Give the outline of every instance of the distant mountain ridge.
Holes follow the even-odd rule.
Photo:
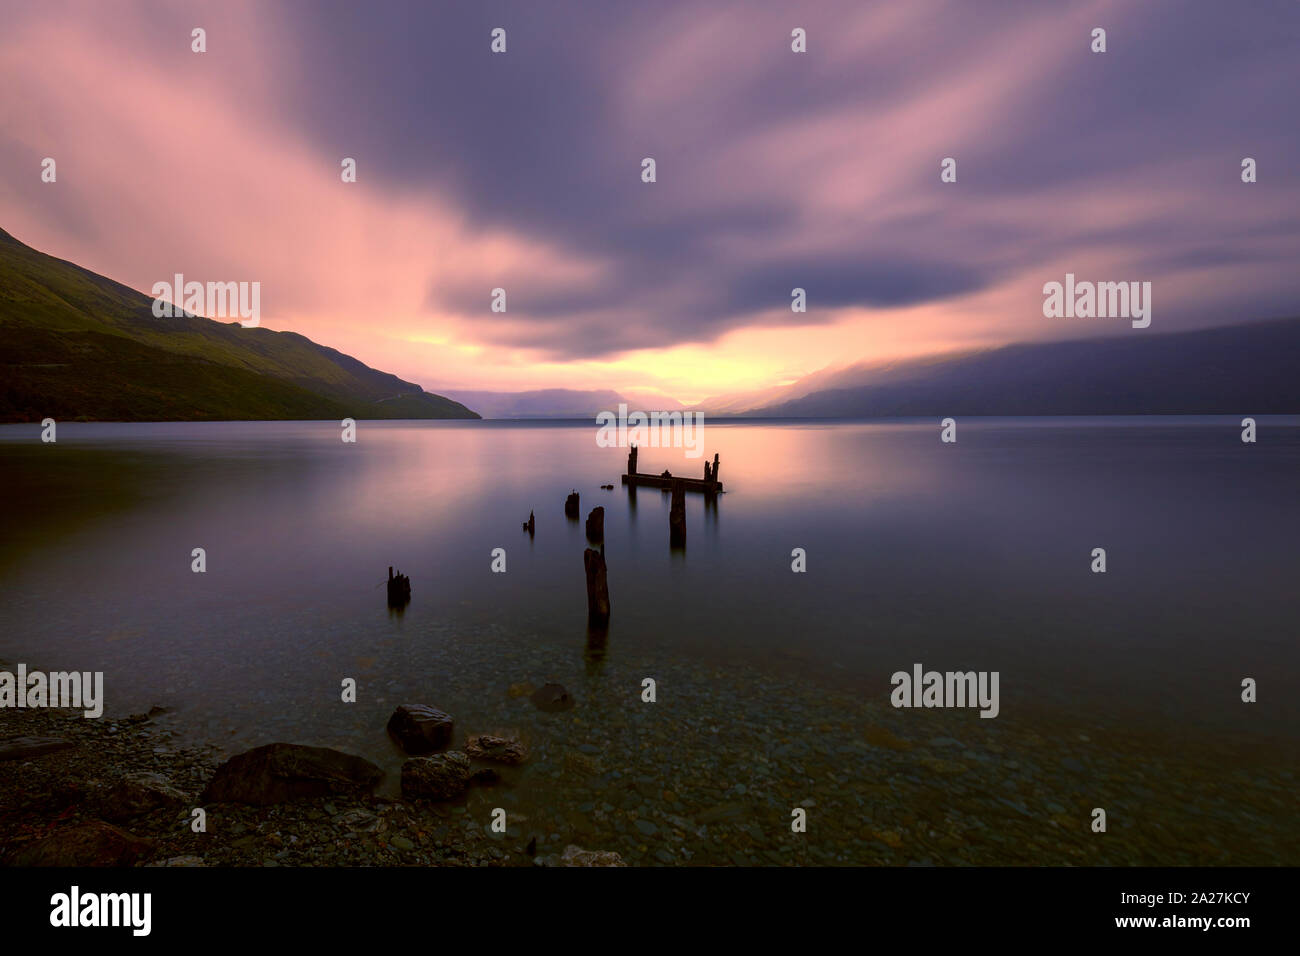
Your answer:
[[[641,395],[637,397],[628,397],[612,390],[581,390],[557,388],[516,392],[474,391],[451,389],[446,390],[448,396],[467,405],[474,406],[485,419],[593,419],[602,411],[618,412],[620,403],[626,403],[629,410],[675,410],[683,407],[680,402],[663,395]]]
[[[185,316],[160,318],[153,315],[151,297],[71,263],[36,251],[0,229],[0,421],[38,421],[43,418],[134,421],[318,419],[479,418],[471,409],[297,334]]]
[[[735,397],[718,403],[728,416],[825,418],[966,415],[989,416],[1180,414],[1300,414],[1300,318],[1284,318],[1200,330],[1153,335],[1124,333],[1113,337],[1035,344],[1022,344],[820,372],[783,389],[795,396],[781,402],[759,392],[749,404]],[[697,407],[709,411],[708,400]]]

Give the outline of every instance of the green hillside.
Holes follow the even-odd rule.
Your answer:
[[[194,317],[155,318],[150,297],[70,263],[33,250],[0,229],[0,421],[36,421],[42,418],[121,421],[208,420],[440,418],[474,419],[480,416],[463,406],[296,334]]]

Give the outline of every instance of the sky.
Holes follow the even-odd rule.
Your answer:
[[[352,2],[88,3],[0,0],[0,226],[25,243],[146,292],[178,272],[195,281],[260,281],[262,326],[299,332],[430,389],[609,388],[688,401],[791,382],[823,368],[1025,341],[1174,331],[1300,314],[1300,5],[1291,0],[1100,2],[1013,0],[869,2]],[[1138,331],[1120,319],[1045,318],[1043,285],[1069,273],[1083,280],[1152,282],[1152,326]],[[1257,161],[1257,183],[1241,182],[1242,158]],[[941,182],[941,160],[956,159],[957,182]],[[57,182],[41,182],[43,158],[57,160]],[[807,312],[791,311],[793,288],[806,289]],[[357,182],[342,182],[342,159],[356,159]],[[506,289],[506,312],[491,312],[492,289]],[[191,51],[193,28],[206,30],[206,53]],[[656,160],[656,182],[642,182],[643,158]],[[491,32],[506,30],[506,52],[493,54]],[[1096,27],[1106,29],[1106,53],[1091,52]],[[791,50],[793,29],[806,30],[806,53]]]

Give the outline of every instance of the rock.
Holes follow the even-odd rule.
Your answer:
[[[576,703],[562,685],[554,683],[547,683],[531,695],[532,702],[541,710],[547,712],[556,712],[570,710]]]
[[[201,857],[194,855],[180,855],[182,856],[171,857],[164,861],[152,864],[149,866],[158,867],[203,867],[207,865]]]
[[[903,840],[900,834],[895,830],[873,830],[873,835],[882,842],[894,849],[900,848],[903,844]]]
[[[745,805],[737,802],[730,802],[716,805],[700,813],[698,817],[699,822],[709,824],[724,822],[733,822],[743,818],[747,811]]]
[[[510,765],[520,765],[528,759],[528,749],[518,740],[513,738],[484,734],[468,738],[464,752],[473,759],[487,760]]]
[[[189,795],[173,786],[167,778],[155,773],[140,772],[127,774],[99,792],[97,796],[101,817],[112,822],[122,822],[146,815],[156,810],[163,809],[175,811],[189,802]]]
[[[25,759],[73,747],[73,742],[62,738],[31,736],[22,736],[0,741],[0,761]]]
[[[20,867],[107,867],[130,866],[153,848],[153,843],[103,821],[92,821],[64,828],[37,842],[19,849],[7,861],[9,865]]]
[[[501,777],[498,771],[492,768],[480,768],[471,774],[469,782],[474,785],[485,786],[490,786],[500,783]]]
[[[256,748],[232,758],[220,766],[202,795],[203,802],[229,802],[256,805],[269,805],[298,799],[371,790],[382,776],[380,768],[365,759],[331,749],[283,743],[276,743]]]
[[[560,856],[549,858],[548,862],[552,865],[567,867],[622,867],[626,865],[618,853],[611,851],[595,851],[585,850],[575,845],[568,845]]]
[[[531,682],[525,682],[511,683],[507,690],[507,694],[511,699],[515,698],[532,695],[536,688]]]
[[[873,746],[886,748],[899,751],[909,751],[913,746],[912,742],[899,738],[886,728],[873,726],[868,726],[863,733],[864,740]]]
[[[407,851],[413,850],[415,845],[409,838],[401,835],[395,835],[390,840],[391,844],[395,847],[402,850]]]
[[[427,755],[445,749],[452,744],[454,721],[451,716],[435,708],[424,705],[402,704],[396,708],[387,725],[388,733],[395,738],[407,753],[414,755]]]
[[[610,614],[610,608],[605,559],[601,552],[591,549],[585,549],[584,556],[589,617],[588,621],[590,626],[601,627],[607,625]]]
[[[404,762],[401,773],[401,791],[405,799],[449,800],[460,796],[468,787],[470,780],[470,760],[463,752],[452,751],[444,754],[412,758]]]
[[[340,829],[350,832],[372,832],[379,828],[380,821],[376,814],[360,808],[347,811],[334,817],[331,822]]]
[[[955,761],[929,757],[922,757],[919,762],[921,766],[934,773],[946,775],[958,774],[967,772],[968,768],[963,764]]]
[[[600,763],[589,756],[579,753],[571,753],[564,754],[563,765],[565,772],[589,777],[599,775],[602,771]]]
[[[604,510],[603,506],[598,506],[591,511],[586,521],[585,530],[587,539],[593,542],[603,542],[604,538],[603,528],[604,514]]]

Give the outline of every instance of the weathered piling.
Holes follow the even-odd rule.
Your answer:
[[[595,542],[603,542],[604,535],[603,530],[604,509],[603,506],[598,506],[591,511],[586,521],[585,529],[588,540]]]
[[[674,547],[684,547],[686,542],[685,487],[683,479],[674,479],[671,486],[671,497],[669,521],[670,525],[670,545]]]
[[[530,510],[530,516],[527,522],[523,522],[523,530],[527,531],[532,537],[535,533],[535,519],[533,511]]]
[[[576,520],[579,516],[580,507],[579,502],[579,494],[574,490],[567,496],[565,504],[565,513],[566,517]]]
[[[411,590],[409,577],[400,573],[394,574],[394,568],[389,565],[387,585],[387,598],[389,607],[402,607],[410,601]]]
[[[588,548],[584,552],[584,557],[590,626],[603,627],[608,623],[610,612],[610,604],[608,591],[605,559],[600,551]]]

